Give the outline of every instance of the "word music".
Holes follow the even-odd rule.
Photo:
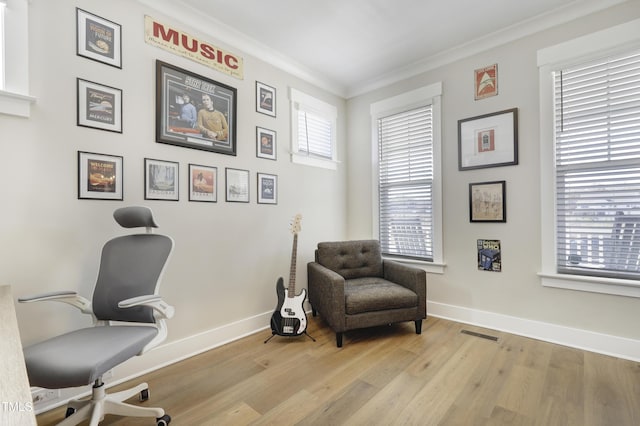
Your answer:
[[[145,16],[145,41],[149,44],[159,47],[208,66],[239,79],[243,79],[243,61],[241,57],[225,51],[208,43],[203,42],[192,36],[186,33],[159,22],[148,16]]]

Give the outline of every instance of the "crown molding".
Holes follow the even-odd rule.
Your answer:
[[[136,0],[140,3],[165,15],[171,19],[223,43],[230,50],[238,50],[248,55],[252,56],[301,79],[341,97],[345,98],[347,93],[346,87],[319,74],[268,46],[236,30],[227,24],[202,14],[197,10],[179,0]]]
[[[203,15],[194,8],[178,0],[136,0],[140,3],[165,15],[170,18],[224,43],[230,48],[239,50],[320,88],[347,99],[387,86],[448,64],[516,40],[631,0],[576,0],[565,6],[511,26],[423,59],[380,76],[349,87],[329,79],[270,47],[236,30],[225,23]]]
[[[576,0],[565,6],[516,24],[461,45],[457,46],[395,70],[379,77],[365,81],[358,85],[349,87],[347,91],[347,98],[351,98],[398,82],[437,68],[528,36],[614,6],[631,0]]]

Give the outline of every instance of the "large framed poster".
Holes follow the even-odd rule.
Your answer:
[[[156,141],[184,147],[205,150],[228,155],[236,155],[236,129],[237,89],[160,61],[156,61]]]

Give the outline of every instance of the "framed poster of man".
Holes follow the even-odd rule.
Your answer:
[[[156,141],[158,142],[230,155],[236,155],[236,131],[237,89],[163,62],[156,61]]]

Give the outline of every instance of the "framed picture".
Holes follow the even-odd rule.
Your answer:
[[[93,128],[115,132],[122,133],[122,91],[115,88],[84,80],[77,78],[77,126]]]
[[[144,169],[145,191],[144,198],[147,200],[164,200],[179,201],[179,164],[176,162],[166,161],[144,158]]]
[[[213,202],[217,202],[217,169],[218,168],[193,164],[189,164],[189,201]]]
[[[160,61],[156,61],[156,141],[184,147],[205,150],[228,155],[236,155],[236,129],[237,89]]]
[[[474,70],[475,95],[474,96],[475,100],[478,100],[497,95],[498,91],[497,63],[486,67]]]
[[[258,203],[263,204],[277,204],[277,175],[268,174],[262,173],[257,173],[257,179]]]
[[[260,127],[256,127],[256,147],[257,157],[274,160],[278,159],[277,158],[276,131],[271,130]]]
[[[100,17],[78,8],[76,8],[77,32],[77,55],[81,56],[119,68],[122,68],[121,53],[121,26],[118,24]]]
[[[85,199],[116,200],[123,200],[123,157],[103,154],[84,152],[78,151],[78,199]]]
[[[249,203],[249,171],[231,168],[225,168],[226,178],[226,202],[240,202]]]
[[[463,170],[512,165],[518,164],[518,129],[517,125],[518,113],[517,108],[483,115],[458,121],[458,169]]]
[[[469,204],[470,222],[506,222],[506,181],[492,181],[494,182],[469,183]]]
[[[263,83],[256,81],[256,111],[271,116],[276,117],[276,89]]]
[[[497,272],[502,272],[501,257],[501,244],[500,240],[477,239],[477,266],[478,270]]]

